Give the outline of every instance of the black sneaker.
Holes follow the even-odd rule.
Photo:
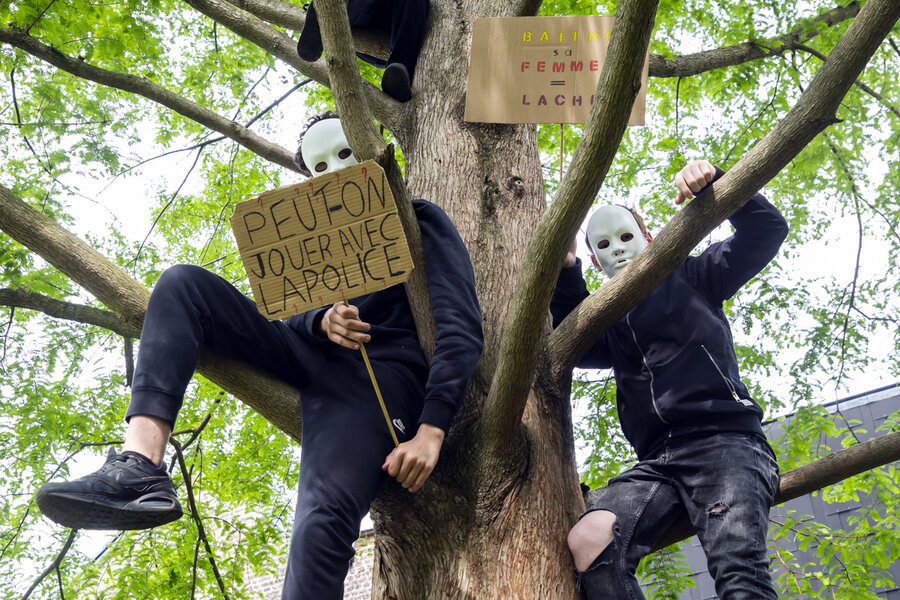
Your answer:
[[[162,525],[179,519],[184,513],[177,499],[174,486],[165,466],[156,466],[141,455],[131,452],[116,454],[114,450],[110,449],[106,462],[99,470],[74,481],[46,483],[38,492],[36,498],[38,506],[45,516],[64,526],[77,529],[128,530],[146,529]]]
[[[297,51],[300,58],[307,62],[314,62],[322,55],[323,47],[320,28],[316,12],[312,3],[310,3],[306,14],[305,21],[298,40]]]
[[[399,102],[404,103],[411,99],[411,82],[407,68],[402,63],[390,63],[385,69],[382,77],[381,86],[383,91],[388,95]]]

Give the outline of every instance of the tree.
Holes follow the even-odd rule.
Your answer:
[[[41,481],[68,469],[68,459],[86,446],[114,444],[131,358],[131,339],[138,337],[149,288],[164,265],[176,260],[207,264],[234,282],[243,280],[228,233],[220,226],[232,203],[293,179],[292,151],[266,139],[279,135],[260,91],[269,86],[287,90],[300,75],[329,88],[359,157],[377,158],[389,169],[396,196],[429,198],[450,214],[472,254],[485,321],[486,350],[429,486],[414,497],[388,484],[372,508],[378,537],[376,598],[573,598],[573,584],[565,534],[583,507],[575,462],[569,398],[573,363],[607,326],[626,313],[754,191],[768,182],[776,200],[790,202],[793,247],[817,235],[829,216],[794,196],[844,192],[861,222],[873,215],[886,223],[891,256],[896,252],[897,121],[895,67],[900,52],[892,38],[900,8],[893,0],[811,4],[812,14],[769,1],[707,5],[641,0],[601,3],[470,0],[461,3],[433,2],[412,103],[397,104],[361,78],[350,45],[383,53],[384,40],[351,36],[342,2],[318,0],[326,60],[307,65],[296,56],[294,38],[303,21],[303,10],[280,0],[204,0],[133,2],[106,5],[48,0],[4,7],[0,59],[10,82],[4,94],[8,151],[0,194],[4,286],[0,302],[9,308],[4,370],[5,489],[20,491],[5,497],[0,557],[46,561],[46,548],[28,545],[37,520],[30,499]],[[44,571],[57,576],[59,589],[97,596],[128,588],[155,597],[182,597],[196,586],[223,597],[235,596],[243,565],[271,565],[267,544],[291,512],[282,499],[291,482],[290,443],[262,420],[301,441],[297,392],[259,373],[210,355],[204,357],[181,420],[190,427],[174,436],[175,458],[192,517],[161,532],[129,536],[130,544],[111,544],[109,563],[70,554]],[[549,162],[552,128],[464,123],[461,116],[472,22],[478,16],[524,16],[538,13],[615,12],[617,17],[594,105],[562,180],[540,163]],[[701,151],[730,171],[704,195],[673,216],[633,267],[598,290],[552,333],[546,320],[550,294],[566,249],[601,188],[620,193],[647,181],[642,171],[666,162],[653,176],[674,172],[683,155]],[[745,328],[766,327],[779,346],[808,340],[809,352],[798,361],[791,399],[756,388],[772,409],[809,400],[822,386],[802,365],[821,359],[832,366],[836,390],[846,372],[866,364],[865,342],[881,322],[897,330],[887,295],[897,280],[891,260],[881,280],[854,281],[832,307],[815,306],[808,283],[759,284],[738,314]],[[66,208],[72,171],[120,175],[141,167],[127,146],[151,136],[166,152],[191,151],[204,179],[197,191],[160,190],[155,241],[135,243],[114,230],[88,243],[63,229],[79,222]],[[900,458],[900,434],[894,432],[828,460],[815,461],[787,473],[780,488],[784,500]],[[639,83],[638,71],[649,43],[653,127],[627,133],[625,124]],[[867,141],[877,142],[888,165],[877,201],[861,193]],[[123,339],[127,368],[108,370],[88,383],[80,374],[116,335]],[[418,313],[423,347],[429,346],[427,296],[415,279],[406,288]],[[774,367],[774,349],[742,347],[746,369],[757,374]],[[767,301],[787,313],[798,306],[826,327],[803,326],[759,309]],[[371,117],[388,129],[406,164],[404,177]],[[646,209],[656,222],[670,214],[657,187]],[[716,49],[686,54],[677,50],[691,33]],[[76,534],[55,532],[64,557]],[[34,328],[42,328],[40,348],[26,345]],[[222,389],[243,401],[251,410],[222,399]],[[698,126],[705,114],[731,120]],[[224,517],[249,508],[259,518]],[[871,125],[875,114],[890,127]],[[320,106],[327,91],[311,95]],[[14,569],[3,578],[22,580]]]

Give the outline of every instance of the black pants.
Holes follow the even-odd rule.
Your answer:
[[[196,266],[178,265],[165,271],[151,294],[143,328],[130,405],[126,416],[153,415],[174,425],[188,383],[203,348],[250,363],[299,388],[302,398],[303,436],[298,498],[283,595],[284,600],[339,600],[361,521],[386,476],[380,465],[394,445],[359,352],[343,348],[325,338],[302,334],[280,321],[268,321],[258,311],[254,303],[219,276]],[[424,380],[400,362],[373,361],[373,368],[392,419],[400,419],[408,435],[413,435],[424,397]],[[398,428],[394,428],[401,442],[409,438]]]
[[[390,34],[390,53],[387,63],[367,55],[359,54],[361,58],[374,65],[382,68],[389,63],[399,62],[406,67],[411,80],[424,35],[429,6],[427,0],[349,0],[347,6],[349,20],[351,27],[373,29]]]

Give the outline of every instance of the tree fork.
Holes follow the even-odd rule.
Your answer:
[[[627,125],[628,117],[640,86],[640,73],[654,21],[657,2],[642,0],[620,2],[610,39],[608,54],[597,86],[597,100],[591,109],[587,126],[573,158],[568,172],[529,242],[513,295],[510,312],[502,336],[499,362],[486,404],[483,427],[497,445],[502,447],[519,425],[536,367],[546,316],[559,268],[544,265],[561,265],[568,245],[587,213],[612,162]]]

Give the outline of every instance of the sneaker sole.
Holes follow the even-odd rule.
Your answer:
[[[154,497],[158,498],[158,494],[149,494],[128,503],[112,502],[107,498],[38,491],[36,499],[38,506],[44,515],[58,524],[75,529],[104,530],[137,530],[153,528],[175,521],[183,516],[183,511],[178,500],[170,498],[164,507],[142,506],[142,501],[146,502]]]
[[[411,90],[411,83],[407,73],[399,69],[386,68],[383,74],[381,83],[382,91],[399,102],[404,103],[409,101],[412,97]]]

